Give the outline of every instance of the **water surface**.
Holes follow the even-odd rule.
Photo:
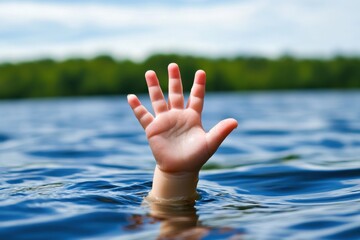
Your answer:
[[[225,142],[204,168],[201,173],[198,189],[200,196],[194,207],[190,206],[182,209],[150,206],[143,200],[151,187],[152,173],[155,163],[147,144],[145,136],[126,103],[125,97],[54,99],[9,101],[0,101],[0,239],[135,239],[152,239],[169,234],[184,237],[195,236],[202,239],[360,239],[360,113],[360,91],[347,92],[291,92],[224,94],[209,94],[206,98],[204,117],[204,126],[207,130],[218,121],[227,117],[235,117],[239,122],[239,127]],[[148,107],[147,97],[143,95],[143,100]]]

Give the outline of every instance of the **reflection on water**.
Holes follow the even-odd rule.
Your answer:
[[[178,206],[174,205],[165,205],[160,203],[148,201],[147,203],[149,206],[150,212],[150,216],[156,220],[160,221],[160,225],[159,234],[158,238],[162,238],[164,239],[168,238],[183,237],[187,237],[195,239],[199,239],[204,234],[205,228],[204,231],[198,226],[198,216],[195,209],[194,205],[182,205]]]
[[[143,202],[150,188],[154,163],[144,135],[134,118],[123,97],[9,101],[0,102],[0,239],[62,239],[77,239],[81,238],[104,239],[286,239],[360,239],[360,104],[360,92],[350,92],[308,92],[256,93],[223,95],[215,94],[207,96],[204,115],[204,125],[207,130],[219,120],[226,117],[234,117],[239,120],[239,127],[223,145],[201,172],[198,190],[200,196],[193,206],[167,206]],[[145,104],[150,105],[144,97]]]
[[[149,209],[149,215],[134,215],[129,218],[130,223],[125,229],[134,231],[133,235],[128,235],[129,239],[136,238],[140,239],[141,234],[136,233],[145,226],[143,225],[156,224],[160,225],[158,228],[158,234],[157,239],[203,239],[208,236],[212,238],[218,237],[223,239],[229,237],[232,239],[240,239],[241,234],[242,233],[235,229],[224,227],[219,228],[211,227],[202,224],[197,213],[194,204],[178,205],[179,204],[169,205],[170,204],[165,205],[160,203],[148,201],[145,200],[143,204]]]

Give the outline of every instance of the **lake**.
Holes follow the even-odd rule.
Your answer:
[[[299,239],[360,239],[360,91],[315,91],[311,92],[262,92],[219,94],[207,94],[202,122],[207,130],[222,118],[233,117],[238,120],[239,126],[227,139],[201,172],[198,190],[200,196],[195,206],[182,209],[162,209],[162,217],[152,217],[150,206],[143,200],[151,188],[152,174],[155,163],[142,130],[127,104],[125,96],[106,97],[0,101],[0,239],[156,239],[167,231],[186,239]],[[146,106],[150,105],[145,94],[140,97]]]

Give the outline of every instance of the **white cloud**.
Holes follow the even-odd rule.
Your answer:
[[[158,4],[145,6],[92,3],[45,3],[6,1],[0,2],[0,60],[17,60],[47,56],[50,57],[63,58],[73,55],[89,56],[105,52],[120,56],[140,59],[154,52],[182,52],[206,55],[234,55],[242,52],[275,55],[288,51],[304,55],[322,54],[327,55],[340,51],[360,53],[359,33],[360,16],[356,13],[360,6],[356,0],[339,2],[335,0],[319,1],[304,0],[292,1],[253,0],[216,4],[193,5],[188,4],[175,6]]]

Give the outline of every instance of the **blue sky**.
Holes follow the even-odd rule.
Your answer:
[[[0,61],[18,61],[48,57],[62,59],[74,56],[89,57],[104,53],[111,54],[118,58],[130,58],[136,60],[141,60],[154,53],[167,53],[172,52],[217,57],[235,56],[241,54],[254,54],[275,57],[285,53],[289,53],[300,56],[315,56],[326,57],[338,54],[360,55],[360,0],[295,0],[291,1],[281,0],[231,0],[217,1],[213,0],[135,1],[114,0],[92,1],[77,0],[47,1],[43,0],[23,1],[0,1]]]

